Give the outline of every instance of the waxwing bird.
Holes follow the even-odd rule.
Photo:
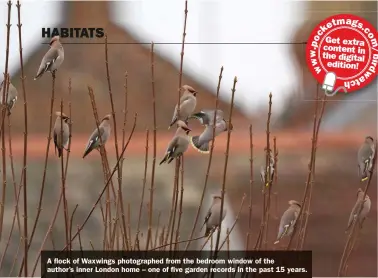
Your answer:
[[[175,135],[171,141],[169,142],[165,155],[159,164],[160,165],[166,162],[169,164],[174,158],[177,158],[181,156],[188,148],[189,144],[189,140],[188,135],[191,130],[191,128],[190,130],[184,121],[178,120],[177,123],[178,127],[176,131]]]
[[[292,234],[294,226],[300,213],[301,207],[300,203],[294,200],[290,200],[288,203],[289,207],[283,214],[280,221],[279,229],[276,241],[275,240],[274,244],[280,243],[278,242],[285,236],[289,236]]]
[[[362,225],[366,217],[370,210],[371,206],[371,201],[368,195],[367,194],[363,200],[364,192],[360,187],[357,191],[357,200],[352,210],[348,221],[348,225],[345,232],[349,232],[348,231],[352,226],[353,222],[357,220],[357,216],[358,217],[358,222],[360,226],[362,229]],[[359,212],[360,213],[359,218],[358,216]],[[362,205],[362,210],[361,208]]]
[[[374,156],[375,154],[375,149],[374,140],[371,136],[367,136],[363,144],[359,149],[357,158],[358,160],[358,168],[361,181],[365,181],[369,178],[369,174],[372,170],[373,164],[372,166]]]
[[[60,37],[58,36],[54,36],[50,41],[50,48],[44,56],[41,62],[40,66],[34,79],[35,80],[39,79],[45,72],[49,72],[53,73],[54,72],[60,67],[64,60],[64,50],[62,45],[60,41]]]
[[[15,104],[17,100],[18,93],[16,88],[14,87],[12,83],[9,83],[8,95],[7,97],[6,106],[8,111],[8,115],[11,115],[11,111]],[[3,92],[4,86],[3,88],[4,81],[2,81],[0,85],[0,103],[3,104]],[[7,91],[6,90],[5,93],[5,97],[7,93]],[[4,87],[7,88],[7,86]]]
[[[212,203],[206,215],[202,228],[205,224],[206,226],[205,236],[209,236],[212,231],[216,228],[219,227],[220,223],[221,205],[222,197],[221,195],[214,195],[212,201]],[[227,210],[225,204],[223,207],[222,219],[221,221],[223,221],[227,213]]]
[[[194,111],[197,103],[196,96],[197,93],[195,89],[188,85],[184,85],[179,89],[182,93],[182,95],[179,102],[180,108],[179,115],[179,119],[177,116],[178,105],[176,104],[173,116],[170,124],[168,128],[169,129],[179,120],[181,120],[187,123],[187,121],[190,116]]]
[[[199,120],[201,124],[205,126],[210,125],[214,126],[214,120],[215,110],[203,110],[199,112],[193,114],[188,118],[191,119],[195,119]],[[218,109],[217,111],[216,109],[216,116],[215,123],[217,123],[223,120],[224,120],[224,115],[223,111]]]
[[[99,150],[102,145],[105,145],[110,136],[111,131],[111,127],[110,123],[111,115],[109,114],[102,119],[98,129],[97,126],[94,131],[92,133],[88,141],[86,148],[84,152],[83,157],[84,159],[92,150],[96,149]]]
[[[59,111],[58,111],[55,113],[57,117],[55,123],[53,133],[54,136],[55,154],[57,150],[58,152],[58,157],[62,157],[63,149],[67,149],[65,148],[69,141],[70,133],[68,121],[70,120],[69,117]],[[63,131],[63,134],[60,133]]]
[[[262,182],[266,187],[269,186],[269,182],[272,182],[274,177],[275,171],[275,163],[273,155],[271,149],[270,151],[270,156],[269,154],[270,159],[269,160],[269,164],[265,172],[265,167],[263,166],[261,166],[260,173],[260,177]],[[270,169],[270,181],[265,181],[265,180],[267,176],[267,172],[268,174]]]
[[[194,136],[190,137],[190,142],[193,148],[199,152],[201,153],[205,153],[206,154],[210,152],[209,149],[209,142],[212,141],[213,137],[213,133],[214,127],[213,125],[207,125],[202,133],[198,136]],[[221,119],[220,121],[216,122],[215,127],[214,138],[223,132],[234,129],[233,128],[233,124]]]

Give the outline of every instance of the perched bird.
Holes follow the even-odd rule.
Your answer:
[[[111,132],[111,128],[110,121],[111,115],[109,114],[102,119],[98,129],[97,126],[94,131],[92,133],[90,137],[83,155],[84,159],[91,151],[95,149],[99,150],[99,149],[103,143],[104,146],[109,137]]]
[[[54,36],[50,41],[50,48],[44,56],[42,60],[39,68],[35,77],[34,76],[34,80],[36,80],[42,76],[45,72],[50,72],[52,73],[56,71],[61,65],[64,59],[64,50],[62,45],[60,41],[60,37],[58,36]]]
[[[17,90],[13,85],[12,83],[9,83],[8,95],[7,97],[6,106],[8,111],[8,115],[11,115],[11,111],[15,104],[17,100],[17,96],[18,94]],[[4,81],[2,81],[0,85],[0,103],[3,104],[3,94],[4,86],[3,88]],[[6,90],[5,93],[5,97],[7,93],[7,91]],[[6,87],[5,85],[5,91],[6,89],[7,85]]]
[[[188,135],[191,130],[191,128],[190,130],[184,121],[178,120],[177,123],[178,128],[177,129],[175,135],[171,141],[169,142],[165,155],[159,164],[160,165],[166,162],[169,164],[174,158],[177,158],[181,156],[188,148],[189,144],[189,140]]]
[[[209,143],[213,138],[214,122],[214,118],[215,110],[205,110],[194,114],[189,117],[191,118],[195,118],[200,120],[201,124],[205,126],[205,130],[199,135],[190,137],[190,142],[193,148],[202,153],[209,153]],[[223,132],[233,129],[233,125],[227,121],[224,120],[223,115],[223,111],[217,110],[215,122],[215,127],[214,138]]]
[[[222,195],[214,195],[213,198],[212,203],[205,218],[202,228],[205,224],[206,226],[205,236],[209,236],[212,230],[213,230],[220,225],[221,204],[222,199]],[[227,213],[227,210],[225,205],[224,204],[223,209],[222,217],[221,221],[223,221]]]
[[[300,213],[301,207],[300,203],[294,200],[290,200],[288,203],[289,207],[283,214],[280,221],[279,229],[276,241],[275,240],[274,244],[278,244],[282,237],[286,236],[290,236],[292,234],[294,226]]]
[[[371,201],[368,195],[365,196],[365,200],[364,198],[363,200],[364,192],[360,187],[357,191],[357,200],[352,210],[349,218],[348,225],[345,232],[349,232],[348,231],[351,227],[354,221],[356,221],[358,214],[360,213],[358,220],[361,229],[364,221],[371,208]],[[362,210],[361,208],[362,205]]]
[[[179,89],[182,93],[182,95],[179,102],[180,108],[179,115],[179,119],[177,116],[178,105],[176,104],[173,116],[170,124],[168,128],[169,129],[179,120],[181,120],[187,123],[188,119],[195,109],[197,101],[196,98],[197,91],[188,85],[184,85]]]
[[[53,132],[54,138],[55,150],[55,154],[58,149],[58,157],[61,157],[62,153],[69,141],[70,134],[68,122],[69,121],[69,117],[59,111],[58,111],[55,113],[57,117],[55,123]],[[63,129],[63,134],[61,133],[62,131]]]
[[[273,155],[271,149],[270,151],[270,156],[269,154],[270,159],[269,160],[269,164],[265,172],[265,167],[263,166],[261,166],[260,173],[260,177],[262,182],[266,187],[269,186],[269,182],[267,181],[265,181],[267,174],[268,172],[269,174],[269,167],[270,169],[270,182],[272,182],[274,177],[275,171],[275,163]]]
[[[375,154],[375,149],[374,140],[371,136],[367,136],[363,144],[359,149],[357,158],[358,160],[358,168],[361,181],[366,181],[368,178],[369,172],[373,171],[372,170],[373,164],[372,166],[374,156]]]

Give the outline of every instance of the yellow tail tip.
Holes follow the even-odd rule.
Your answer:
[[[274,244],[278,244],[279,242],[279,240],[278,240],[274,242]]]
[[[190,136],[190,143],[195,150],[203,154],[209,154],[210,152],[210,150],[206,151],[201,150],[195,146],[192,140],[192,138],[194,137]]]
[[[362,182],[368,180],[368,177],[366,177],[364,178],[361,179]]]

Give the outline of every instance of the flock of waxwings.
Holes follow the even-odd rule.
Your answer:
[[[196,95],[196,90],[190,86],[185,85],[180,88],[182,94],[179,104],[176,105],[171,122],[168,128],[169,129],[176,124],[177,129],[173,138],[169,143],[164,156],[159,165],[172,162],[173,159],[178,158],[187,150],[190,143],[193,148],[202,153],[209,153],[209,142],[216,136],[222,133],[233,129],[232,124],[224,120],[224,115],[222,110],[204,110],[194,114],[197,102]],[[44,56],[41,63],[34,80],[38,80],[46,71],[54,74],[64,61],[64,50],[58,35],[50,40],[50,48]],[[369,175],[373,170],[373,161],[375,154],[375,145],[373,137],[367,136],[357,155],[358,165],[358,172],[362,182],[369,180]],[[62,155],[63,149],[67,149],[68,142],[70,137],[69,121],[69,117],[63,113],[56,111],[56,119],[53,132],[54,144],[59,157]],[[111,129],[110,120],[112,115],[108,114],[103,118],[98,128],[93,131],[89,139],[83,155],[83,159],[93,150],[99,150],[101,146],[105,144],[110,137]],[[283,214],[280,221],[279,229],[277,238],[274,244],[278,243],[282,237],[291,235],[301,209],[301,204],[293,199],[288,202],[289,207]],[[370,210],[371,204],[370,198],[359,188],[357,192],[357,200],[350,215],[346,231],[347,232],[356,220],[362,228],[362,224]],[[222,219],[220,218],[222,197],[218,195],[213,196],[212,203],[208,211],[201,229],[206,225],[206,229],[205,236],[209,236],[226,216],[227,211],[225,207],[223,209]],[[8,87],[6,107],[9,115],[17,99],[17,90],[10,82]],[[197,119],[205,128],[203,132],[198,136],[189,136],[191,130],[188,126],[189,119]],[[274,175],[274,159],[272,153],[270,153],[270,162],[266,171],[271,173],[270,180],[272,182]],[[265,180],[266,174],[264,167],[262,167],[260,173],[263,184],[268,186],[270,182]],[[3,88],[4,80],[0,87],[3,93]],[[0,101],[2,105],[2,92]]]

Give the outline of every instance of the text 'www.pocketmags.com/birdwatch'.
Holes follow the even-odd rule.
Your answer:
[[[378,37],[377,32],[372,24],[365,19],[351,14],[339,14],[328,17],[315,27],[308,40],[306,48],[306,58],[309,69],[315,78],[323,87],[327,96],[334,96],[341,88],[346,93],[356,92],[369,84],[376,78],[378,61]]]
[[[41,31],[42,38],[51,38],[55,36],[59,36],[62,38],[100,38],[104,37],[104,28],[92,28],[94,27],[88,28],[84,27],[66,28],[60,27],[62,28],[42,28]]]

